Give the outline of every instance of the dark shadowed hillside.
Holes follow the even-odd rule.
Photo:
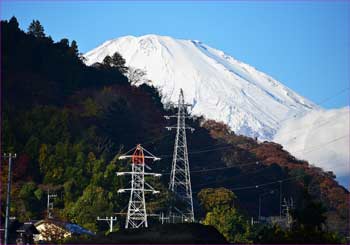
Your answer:
[[[165,224],[163,225],[155,225],[150,228],[143,228],[135,230],[122,230],[115,233],[112,233],[106,236],[102,235],[98,235],[94,238],[85,240],[77,239],[68,240],[67,242],[73,244],[77,243],[96,244],[171,244],[227,244],[227,242],[223,236],[213,227],[199,224]]]

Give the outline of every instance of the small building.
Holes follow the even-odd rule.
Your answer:
[[[26,222],[22,224],[21,224],[16,231],[17,235],[16,240],[16,244],[34,244],[34,236],[39,234],[39,232],[34,225],[33,222]]]
[[[71,223],[57,220],[49,219],[44,219],[46,220],[41,220],[35,223],[35,227],[40,232],[34,238],[35,243],[36,242],[53,242],[61,240],[67,238],[67,237],[85,235],[95,235],[94,233],[76,224]]]
[[[35,227],[33,222],[27,222],[23,223],[19,222],[16,218],[12,217],[9,221],[8,232],[8,244],[16,244],[20,245],[25,244],[34,244],[34,236],[40,233],[38,231]],[[3,241],[4,237],[4,228],[0,229],[1,233],[1,241]]]

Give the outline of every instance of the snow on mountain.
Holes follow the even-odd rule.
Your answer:
[[[350,172],[349,161],[350,157],[349,153],[350,145],[349,127],[350,123],[350,107],[345,107],[340,109],[313,111],[307,114],[302,117],[286,121],[274,137],[274,141],[283,145],[286,150],[287,150],[299,159],[305,159],[317,166],[322,167],[324,170],[336,172],[337,177],[349,176]]]
[[[271,139],[280,127],[282,122],[294,117],[302,115],[310,111],[319,110],[317,106],[308,100],[302,97],[271,77],[257,70],[251,66],[241,62],[219,50],[210,47],[198,41],[174,39],[170,37],[153,35],[147,35],[139,37],[127,36],[111,40],[85,54],[86,62],[89,66],[96,62],[102,62],[106,55],[112,55],[117,51],[125,58],[127,66],[141,69],[147,72],[147,77],[161,92],[165,101],[177,102],[180,87],[184,90],[185,99],[187,103],[193,103],[192,114],[205,116],[205,118],[221,121],[229,125],[236,133],[256,137],[260,139]]]

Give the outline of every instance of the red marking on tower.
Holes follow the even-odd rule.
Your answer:
[[[141,165],[145,163],[145,161],[143,149],[140,144],[138,144],[132,156],[132,163],[135,164],[141,164]]]

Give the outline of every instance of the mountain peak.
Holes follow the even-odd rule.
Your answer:
[[[315,104],[302,97],[273,78],[238,60],[220,50],[211,47],[197,40],[186,40],[152,34],[141,36],[126,36],[111,40],[85,54],[86,62],[89,65],[103,60],[105,56],[118,52],[124,57],[128,66],[138,68],[146,71],[148,79],[152,81],[154,86],[158,88],[163,96],[164,102],[177,101],[179,90],[183,89],[186,102],[194,104],[192,111],[194,115],[202,115],[206,118],[227,123],[236,133],[266,139],[271,139],[280,126],[280,122],[318,108]]]

